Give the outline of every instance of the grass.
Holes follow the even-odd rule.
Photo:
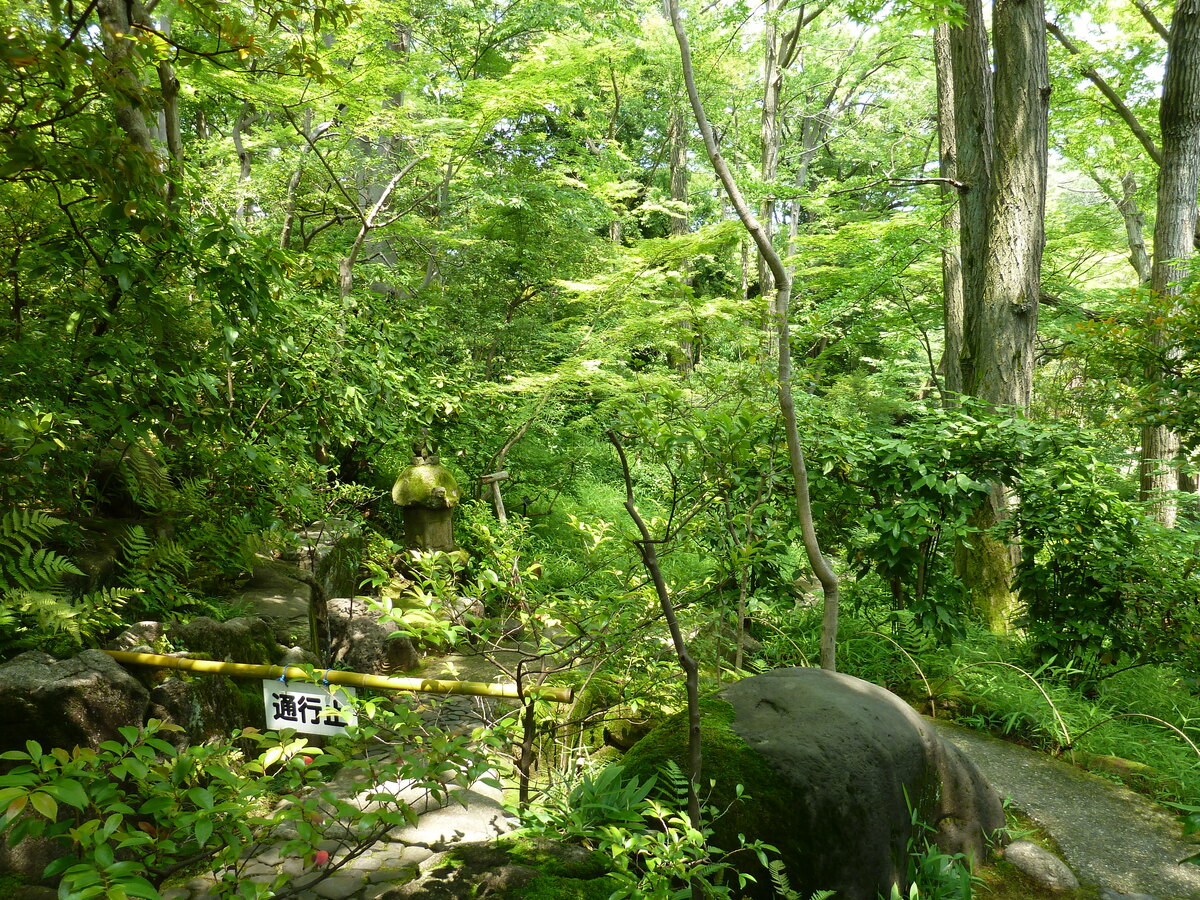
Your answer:
[[[1085,697],[1061,675],[1038,670],[1027,660],[1022,642],[975,631],[950,648],[906,647],[906,654],[886,641],[863,635],[846,642],[840,669],[894,689],[927,713],[930,688],[938,715],[955,718],[960,723],[1083,763],[1108,756],[1133,762],[1134,766],[1095,764],[1087,767],[1161,801],[1189,803],[1200,801],[1200,754],[1188,741],[1200,746],[1200,701],[1183,675],[1165,666],[1139,666],[1100,680],[1094,697]],[[852,621],[842,632],[851,635],[869,630]]]

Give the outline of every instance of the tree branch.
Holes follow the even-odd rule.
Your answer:
[[[1101,74],[1092,66],[1085,66],[1079,71],[1097,87],[1117,114],[1127,125],[1132,133],[1146,150],[1156,165],[1161,166],[1163,160],[1161,152],[1132,111]],[[1047,29],[1071,55],[1081,55],[1078,47],[1055,23],[1046,20]]]
[[[1169,31],[1157,17],[1144,0],[1134,0],[1134,5],[1163,41],[1169,42],[1170,36]]]
[[[681,18],[678,0],[668,0],[669,14],[680,50],[682,71],[689,99],[713,169],[724,188],[744,227],[753,239],[775,280],[776,288],[774,315],[778,344],[777,388],[781,415],[783,419],[794,486],[796,508],[807,558],[823,589],[824,601],[821,643],[822,668],[835,670],[839,587],[837,575],[821,551],[814,524],[805,457],[800,441],[791,384],[792,370],[788,313],[792,283],[791,276],[764,229],[748,206],[721,153],[697,89],[688,38]]]
[[[641,539],[633,542],[639,551],[644,566],[650,575],[681,666],[685,674],[689,718],[688,741],[689,761],[688,784],[688,802],[689,820],[698,831],[702,827],[699,797],[699,783],[702,761],[698,683],[698,666],[688,651],[658,560],[655,544],[644,521],[637,511],[629,467],[622,444],[614,431],[610,428],[606,433],[618,454],[625,486],[625,508],[641,535]]]

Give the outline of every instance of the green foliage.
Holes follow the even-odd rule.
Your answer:
[[[585,770],[576,780],[563,779],[522,814],[525,828],[560,832],[564,838],[591,844],[600,830],[608,826],[630,828],[642,826],[647,799],[657,783],[654,775],[644,781],[627,776],[620,765],[611,765],[594,772]]]
[[[31,835],[60,842],[68,854],[47,866],[46,877],[62,876],[62,891],[80,899],[131,897],[159,900],[164,881],[183,866],[202,862],[217,879],[215,889],[220,896],[254,897],[260,888],[241,876],[247,861],[244,851],[263,845],[286,822],[296,833],[281,849],[310,867],[326,831],[337,840],[339,852],[353,853],[378,841],[388,830],[415,822],[416,810],[384,789],[373,795],[366,810],[323,789],[334,771],[347,770],[372,784],[401,781],[442,800],[451,786],[466,786],[482,776],[489,765],[481,754],[468,749],[466,739],[424,734],[413,711],[370,700],[363,709],[360,729],[347,741],[335,741],[322,752],[292,733],[237,732],[231,740],[177,749],[161,736],[170,728],[153,719],[143,728],[121,727],[119,740],[105,741],[95,750],[85,748],[44,750],[35,743],[2,756],[9,766],[0,778],[0,822],[10,846]],[[365,747],[384,739],[423,750],[383,759],[365,756]],[[239,748],[238,740],[257,743],[263,752],[250,759]],[[282,872],[264,890],[280,890],[291,876]],[[286,805],[271,802],[281,794],[291,797]]]
[[[677,765],[668,760],[660,774],[643,781],[629,775],[620,765],[610,766],[596,774],[584,773],[575,784],[552,795],[540,809],[525,814],[522,833],[558,835],[560,830],[611,858],[610,879],[616,887],[611,898],[687,898],[697,891],[704,897],[735,897],[753,879],[738,863],[739,855],[752,854],[766,867],[769,845],[741,843],[735,851],[725,852],[711,845],[712,830],[707,824],[722,813],[712,805],[704,808],[705,824],[699,831],[687,820],[687,780]],[[657,784],[661,799],[650,796]]]
[[[423,645],[441,649],[453,648],[465,636],[476,617],[461,610],[471,602],[462,600],[456,578],[463,568],[462,554],[454,553],[413,551],[408,556],[411,566],[410,578],[394,579],[391,583],[383,585],[378,599],[370,601],[381,613],[380,622],[393,624],[397,630],[394,634],[404,635]]]
[[[910,810],[911,830],[908,847],[908,869],[906,881],[910,887],[908,897],[930,900],[972,900],[974,888],[979,880],[971,875],[969,860],[961,853],[947,854],[939,850],[933,840],[937,828],[921,820],[906,793],[905,798]],[[902,900],[897,888],[893,887],[891,900]]]
[[[844,635],[860,635],[846,642],[839,655],[841,670],[885,686],[927,710],[931,693],[938,716],[949,715],[961,723],[1050,751],[1069,745],[1083,754],[1120,757],[1150,770],[1129,785],[1165,801],[1186,802],[1200,791],[1200,758],[1170,726],[1177,728],[1195,742],[1199,737],[1200,707],[1190,678],[1183,678],[1171,664],[1108,668],[1084,697],[1070,672],[1032,662],[1027,641],[999,637],[972,626],[965,637],[949,647],[911,642],[898,633],[899,645],[865,633],[880,626],[849,615],[843,623]],[[807,647],[816,646],[819,617],[798,620],[789,637]],[[764,653],[776,653],[775,643],[791,646],[781,638],[766,636]]]
[[[1076,670],[1083,678],[1096,679],[1105,667],[1126,658],[1147,661],[1182,658],[1186,665],[1195,667],[1196,648],[1194,609],[1200,593],[1200,581],[1194,573],[1195,537],[1184,530],[1169,530],[1156,524],[1145,506],[1122,498],[1122,479],[1086,446],[1062,445],[1041,464],[1024,469],[1017,487],[1022,502],[1013,519],[1013,530],[1021,542],[1021,558],[1015,581],[1025,607],[1024,620],[1040,660],[1056,659],[1058,665]]]
[[[71,590],[67,580],[73,576],[82,577],[83,573],[75,564],[55,550],[41,545],[67,522],[36,510],[9,509],[0,520],[0,654],[5,657],[26,649],[41,648],[62,652],[76,649],[113,628],[120,621],[116,613],[134,593],[135,589],[101,589],[80,594]]]
[[[970,516],[987,498],[993,481],[1010,481],[1022,465],[1042,452],[1046,428],[1023,417],[998,414],[980,404],[967,401],[952,409],[901,406],[875,422],[858,413],[847,413],[832,403],[813,404],[808,414],[825,438],[810,453],[816,507],[835,539],[842,542],[857,580],[846,593],[858,602],[884,603],[904,612],[905,620],[944,642],[962,634],[967,615],[963,586],[953,570],[956,548],[977,533]],[[886,601],[877,595],[876,584],[888,592]]]

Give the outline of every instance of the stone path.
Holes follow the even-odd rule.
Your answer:
[[[1067,863],[1083,884],[1102,887],[1106,897],[1141,894],[1168,900],[1200,900],[1200,866],[1177,862],[1200,849],[1182,839],[1180,825],[1174,817],[1130,790],[1038,752],[941,721],[934,722],[940,734],[963,750],[1001,794],[1048,832],[1058,844]]]

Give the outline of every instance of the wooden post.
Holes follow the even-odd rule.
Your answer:
[[[493,499],[497,517],[501,524],[507,524],[507,517],[500,489],[500,482],[511,477],[509,471],[500,471],[489,475],[481,476],[480,483],[486,485],[490,484],[492,488]]]

